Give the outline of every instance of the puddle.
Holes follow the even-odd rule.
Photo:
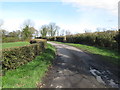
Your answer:
[[[90,69],[90,71],[96,78],[98,82],[105,84],[105,83],[100,76],[99,76],[95,73],[99,73],[100,75],[100,72],[95,69]]]
[[[102,75],[102,73],[95,69],[90,68],[90,72],[96,77],[97,81],[105,85],[106,85],[106,84],[103,79],[102,79],[100,75]],[[118,84],[115,83],[113,79],[108,79],[110,80],[107,80],[108,84],[112,87],[114,88],[118,88]],[[107,73],[111,73],[110,74],[112,73],[107,70]],[[102,76],[105,77],[106,79],[109,77],[106,76]],[[105,74],[105,71],[103,71],[104,72]]]
[[[97,76],[96,78],[98,82],[105,84],[105,83],[100,76]]]
[[[116,88],[120,88],[118,86],[118,84],[116,84],[113,80],[112,78],[110,81],[109,79],[109,85]]]

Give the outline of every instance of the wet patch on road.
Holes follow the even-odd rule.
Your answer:
[[[119,85],[117,83],[119,82],[115,83],[113,79],[109,79],[111,78],[107,75],[109,74],[113,74],[109,72],[111,71],[106,70],[108,71],[103,71],[101,72],[95,69],[90,68],[90,71],[92,74],[93,75],[96,77],[97,81],[105,85],[108,85],[113,87],[114,88],[119,88]],[[107,74],[106,75],[106,73],[107,73]]]
[[[110,87],[117,88],[119,83],[118,83],[117,79],[112,77],[113,76],[111,72],[110,71],[106,69],[104,71],[104,68],[105,66],[103,62],[100,66],[99,63],[95,63],[98,62],[88,54],[74,47],[69,46],[60,44],[50,43],[53,44],[57,49],[57,57],[54,62],[53,64],[53,68],[51,69],[46,77],[43,81],[44,85],[45,83],[45,88],[112,88]]]

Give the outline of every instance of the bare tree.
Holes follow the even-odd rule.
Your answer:
[[[27,26],[30,27],[34,27],[34,22],[32,20],[28,19],[23,22],[23,27]]]
[[[67,29],[65,33],[67,34],[65,35],[70,35],[72,33],[68,30]]]
[[[42,38],[46,38],[48,31],[48,26],[47,25],[43,25],[40,30],[40,33]]]
[[[63,30],[65,29],[61,30],[61,36],[64,36],[65,34],[65,30]]]
[[[60,36],[60,30],[61,29],[57,30],[57,36]]]
[[[49,33],[48,31],[49,36],[55,36],[57,32],[60,28],[60,27],[55,24],[55,23],[51,23],[48,25]]]
[[[98,27],[96,28],[97,32],[99,32],[103,29],[100,27]]]

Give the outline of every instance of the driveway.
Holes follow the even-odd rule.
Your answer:
[[[47,42],[55,46],[57,50],[57,55],[55,60],[54,61],[53,67],[49,70],[48,74],[44,77],[43,82],[45,84],[44,88],[110,88],[110,87],[114,88],[118,88],[120,86],[119,83],[119,79],[116,73],[115,74],[110,71],[116,71],[110,68],[112,67],[109,68],[104,61],[100,60],[100,58],[96,56],[89,54],[86,53],[81,50],[74,47],[62,44],[52,43],[54,42]]]

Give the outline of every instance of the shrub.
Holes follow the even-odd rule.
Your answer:
[[[42,41],[39,45],[38,43],[34,44],[25,46],[12,48],[7,49],[3,49],[2,54],[3,52],[3,57],[2,66],[3,70],[14,69],[22,65],[27,63],[28,62],[32,60],[38,55],[40,55],[40,53],[44,51],[44,47],[46,47],[42,45],[44,45]]]
[[[43,44],[42,47],[43,45],[45,49],[46,48],[47,40],[45,39],[31,39],[30,42],[30,44],[36,43],[40,43]],[[43,43],[41,43],[41,42],[42,42]]]
[[[49,37],[46,39],[49,41],[54,41],[55,39],[55,37],[51,37],[53,36]]]
[[[48,41],[45,39],[31,39],[30,42],[31,44],[35,43],[39,43],[42,42],[46,43]]]
[[[118,46],[118,50],[120,54],[120,28],[119,31],[117,35],[115,37],[115,41],[116,39]]]
[[[87,33],[79,34],[71,35],[67,35],[66,37],[66,41],[64,42],[70,43],[74,43],[83,44],[95,46],[107,47],[111,49],[116,49],[117,51],[118,47],[120,50],[120,46],[119,33],[117,36],[118,31],[112,31],[108,30],[110,31],[101,32]],[[65,36],[60,36],[58,37],[57,35],[56,40],[57,41],[63,42],[64,41],[63,38]],[[116,39],[114,38],[116,35]],[[51,37],[54,38],[56,37]]]
[[[47,37],[42,38],[44,37],[35,37],[35,39],[47,39]]]
[[[56,39],[56,41],[60,42],[64,42],[64,38],[66,37],[62,36],[57,36]]]
[[[67,35],[66,38],[66,42],[71,43],[73,43],[73,35]]]
[[[22,41],[17,37],[2,37],[2,41],[3,43],[6,42],[13,42]]]

